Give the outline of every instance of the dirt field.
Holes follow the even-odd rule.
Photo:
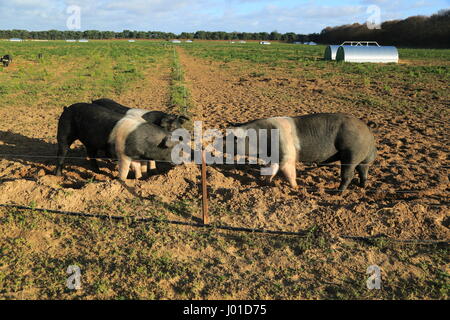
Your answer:
[[[306,164],[297,164],[299,190],[292,190],[280,174],[271,186],[263,182],[256,166],[234,166],[218,165],[208,167],[211,219],[214,224],[288,231],[308,231],[311,237],[303,240],[231,233],[216,230],[204,231],[187,227],[147,226],[132,227],[70,218],[0,209],[0,240],[4,249],[0,264],[0,295],[6,298],[239,298],[243,299],[354,298],[448,298],[448,248],[399,247],[390,243],[361,244],[345,241],[340,236],[380,236],[395,239],[450,240],[450,221],[448,213],[449,170],[449,89],[438,91],[449,82],[449,60],[439,62],[446,71],[442,74],[425,74],[415,84],[402,81],[413,76],[407,74],[386,84],[383,80],[389,73],[362,78],[330,73],[308,63],[295,69],[283,65],[202,58],[193,48],[177,48],[177,52],[192,106],[193,120],[204,120],[203,127],[225,129],[227,121],[236,122],[275,116],[290,116],[320,112],[344,112],[379,125],[374,131],[379,153],[370,171],[367,189],[360,189],[354,182],[342,196],[331,193],[339,183],[339,169],[337,165],[319,168]],[[53,176],[56,148],[56,125],[62,106],[99,97],[94,88],[88,88],[64,102],[65,91],[55,92],[56,97],[37,95],[33,102],[19,99],[19,104],[0,106],[0,203],[30,205],[41,208],[131,216],[150,217],[198,223],[200,215],[199,167],[193,164],[171,168],[161,164],[160,173],[139,181],[130,178],[125,184],[118,182],[115,164],[109,161],[102,162],[102,174],[94,174],[86,161],[84,149],[78,145],[71,151],[63,177]],[[172,48],[156,62],[143,69],[141,78],[131,81],[123,92],[108,95],[128,106],[175,112],[170,97]],[[74,262],[82,264],[86,274],[84,289],[76,293],[64,289],[65,267]],[[365,288],[366,270],[371,263],[382,267],[385,283],[382,292],[370,292]],[[11,67],[1,71],[12,76],[20,63],[32,63],[19,56]],[[429,65],[429,61],[402,61],[400,68]],[[66,76],[70,68],[56,70],[55,83]],[[13,101],[13,95],[27,95],[25,90],[6,95],[4,102]],[[26,264],[33,262],[41,265],[38,269],[27,269]],[[100,276],[107,269],[111,277]],[[47,275],[40,278],[37,270]],[[131,258],[125,268],[127,254]],[[138,269],[142,262],[146,270]]]

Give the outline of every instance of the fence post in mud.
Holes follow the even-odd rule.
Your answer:
[[[208,202],[207,184],[206,175],[206,159],[205,150],[202,150],[202,155],[201,174],[202,194],[202,203],[203,223],[205,225],[209,223]]]

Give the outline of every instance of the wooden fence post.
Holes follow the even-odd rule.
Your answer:
[[[205,150],[202,150],[202,158],[201,173],[202,193],[202,204],[203,220],[203,224],[209,224],[208,202],[207,184],[206,173],[206,159]]]

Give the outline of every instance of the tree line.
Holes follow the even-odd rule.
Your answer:
[[[62,40],[71,39],[161,39],[188,39],[211,40],[267,40],[291,42],[298,41],[310,41],[311,35],[296,34],[291,32],[283,34],[274,31],[270,33],[266,32],[259,32],[255,33],[241,32],[208,31],[184,32],[177,34],[169,32],[153,31],[138,31],[124,30],[121,32],[93,30],[79,31],[73,31],[69,30],[63,31],[57,30],[39,31],[15,30],[0,30],[0,38],[7,39],[11,38],[32,39]]]
[[[56,30],[41,31],[13,30],[0,30],[0,38],[7,39],[11,38],[32,39],[62,40],[69,39],[187,39],[210,40],[262,40],[292,42],[307,42],[311,41],[324,44],[339,44],[347,40],[367,40],[376,41],[384,45],[391,45],[421,47],[441,47],[450,48],[450,10],[442,10],[431,16],[415,16],[400,20],[387,21],[381,24],[381,29],[369,29],[366,24],[355,24],[324,28],[321,33],[305,34],[299,34],[291,32],[285,33],[280,33],[276,31],[268,32],[235,32],[211,31],[183,32],[179,34],[157,31],[140,31],[124,30],[120,32],[95,30],[75,31],[68,30],[64,31]]]
[[[334,27],[328,27],[322,30],[319,37],[318,42],[330,44],[339,44],[347,40],[365,40],[376,41],[382,45],[393,45],[411,47],[423,47],[450,48],[450,10],[441,10],[437,13],[430,16],[414,16],[401,20],[387,21],[381,24],[381,29],[369,29],[366,24],[361,24],[357,23],[353,24]]]

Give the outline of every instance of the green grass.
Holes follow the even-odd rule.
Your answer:
[[[68,104],[92,98],[108,96],[118,96],[135,83],[144,78],[145,70],[154,66],[170,54],[170,50],[164,43],[156,42],[140,42],[132,43],[117,41],[92,41],[88,43],[66,43],[61,41],[12,43],[1,41],[0,46],[0,52],[13,54],[13,63],[7,68],[0,67],[0,107],[4,105],[32,104],[37,100],[47,100],[54,104]],[[44,56],[41,60],[37,58],[39,52]]]
[[[299,64],[307,62],[312,62],[321,59],[325,46],[294,46],[290,44],[284,44],[280,43],[267,46],[263,46],[256,43],[239,44],[219,43],[214,43],[196,42],[188,45],[185,44],[181,46],[191,54],[202,58],[211,59],[227,63],[233,61],[243,61],[257,63],[267,64],[271,66]]]
[[[268,47],[254,42],[250,42],[246,44],[231,44],[224,42],[200,42],[189,44],[180,44],[185,50],[196,56],[226,62],[240,60],[266,64],[288,62],[309,62],[322,60],[326,46],[322,45],[311,46],[305,45],[297,45],[281,43],[274,43]],[[407,59],[430,60],[446,62],[450,62],[450,49],[416,49],[398,48],[400,59]]]
[[[399,48],[399,54],[401,59],[413,59],[424,60],[445,61],[450,61],[450,49],[419,49]]]
[[[376,79],[390,75],[394,73],[403,74],[414,77],[415,81],[422,76],[426,78],[434,75],[443,76],[448,79],[450,76],[450,49],[399,49],[399,53],[400,59],[413,59],[430,61],[432,65],[423,66],[415,65],[394,64],[348,63],[339,63],[323,60],[323,54],[326,47],[319,45],[315,46],[297,45],[279,43],[275,43],[269,46],[263,46],[256,43],[238,44],[240,45],[224,43],[212,44],[200,42],[182,46],[189,53],[195,56],[207,59],[228,63],[234,61],[249,62],[253,64],[258,64],[270,67],[280,67],[288,69],[292,69],[301,68],[302,73],[310,71],[327,71],[328,75],[337,74],[353,77],[364,76]]]
[[[381,243],[366,244],[355,242],[341,243],[325,238],[312,229],[306,238],[224,232],[219,230],[151,224],[133,224],[72,217],[18,210],[2,210],[0,212],[0,297],[7,298],[87,299],[157,299],[166,298],[197,299],[219,297],[241,297],[241,291],[245,287],[245,297],[252,299],[381,299],[415,299],[426,298],[449,299],[449,275],[443,268],[448,262],[448,247],[400,245]],[[364,257],[369,254],[373,257],[388,256],[391,262],[401,261],[402,265],[418,271],[407,273],[401,268],[384,271],[382,266],[382,290],[370,290],[366,288],[366,262]],[[81,270],[82,289],[78,291],[70,290],[65,286],[68,275],[66,271],[69,265],[78,265]],[[363,258],[362,263],[350,259]],[[270,257],[280,257],[278,262]]]
[[[171,68],[172,72],[171,73],[170,101],[171,106],[178,113],[188,117],[192,117],[192,103],[190,99],[190,94],[185,82],[184,76],[184,72],[180,63],[179,60],[178,54],[174,46],[172,50],[173,54]]]

